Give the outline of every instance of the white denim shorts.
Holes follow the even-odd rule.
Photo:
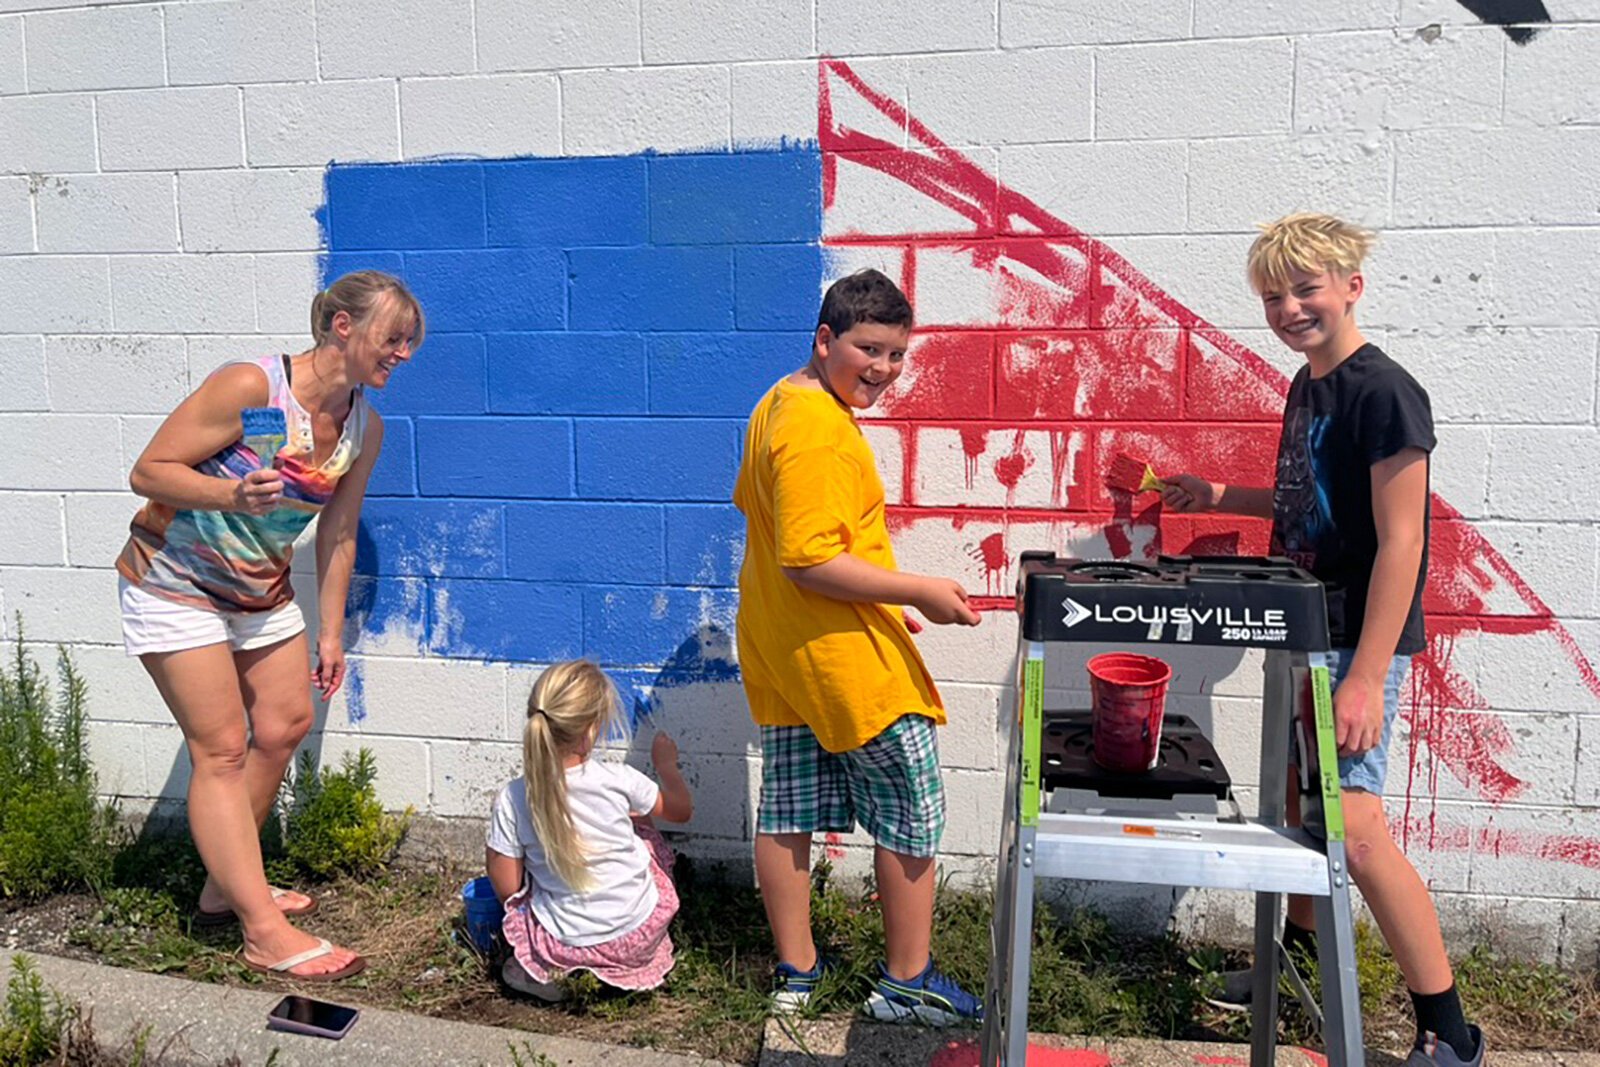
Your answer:
[[[293,600],[269,611],[244,613],[210,611],[158,597],[132,584],[125,578],[119,578],[122,629],[126,651],[130,656],[177,651],[222,643],[227,643],[234,652],[268,646],[292,637],[306,629],[302,612]]]

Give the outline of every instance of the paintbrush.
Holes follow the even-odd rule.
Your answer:
[[[1119,453],[1114,458],[1106,475],[1106,484],[1109,488],[1126,492],[1131,494],[1150,491],[1159,492],[1166,488],[1166,483],[1158,477],[1151,466],[1123,453]]]
[[[245,408],[241,412],[244,445],[257,455],[261,469],[271,468],[274,457],[287,441],[286,417],[281,409],[271,407]]]

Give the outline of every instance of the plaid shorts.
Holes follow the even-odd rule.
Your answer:
[[[945,825],[946,807],[934,721],[920,714],[905,714],[861,747],[836,754],[824,750],[808,726],[761,726],[763,766],[757,832],[764,834],[832,832],[850,833],[858,822],[880,847],[904,855],[927,858],[935,855]]]

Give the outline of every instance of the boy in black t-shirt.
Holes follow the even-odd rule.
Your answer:
[[[1287,397],[1274,488],[1260,488],[1214,483],[1186,473],[1170,480],[1162,500],[1176,512],[1219,511],[1273,519],[1272,552],[1293,558],[1325,584],[1333,648],[1327,659],[1334,683],[1334,710],[1350,869],[1405,977],[1416,1010],[1418,1033],[1407,1067],[1480,1067],[1484,1053],[1482,1034],[1464,1018],[1429,891],[1389,833],[1382,794],[1399,688],[1413,655],[1424,648],[1422,597],[1428,549],[1429,455],[1435,443],[1428,395],[1407,372],[1361,335],[1353,311],[1365,288],[1360,266],[1374,235],[1335,217],[1308,213],[1292,215],[1266,226],[1249,251],[1249,278],[1262,299],[1267,322],[1281,342],[1307,357]],[[1290,949],[1314,949],[1311,899],[1291,895],[1283,940]],[[1228,1000],[1248,1003],[1248,977],[1230,976]]]

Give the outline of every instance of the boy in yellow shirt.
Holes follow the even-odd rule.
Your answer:
[[[909,604],[934,623],[979,623],[956,581],[897,571],[885,519],[885,496],[872,454],[851,409],[869,409],[901,373],[914,318],[905,294],[879,271],[865,270],[836,281],[824,296],[809,364],[779,381],[752,410],[733,500],[748,521],[737,628],[741,674],[753,717],[762,730],[763,771],[755,849],[757,875],[777,951],[774,1009],[785,1014],[803,1008],[825,968],[810,929],[810,857],[813,833],[853,831],[858,820],[875,841],[875,874],[885,926],[886,956],[864,1010],[878,1019],[947,1025],[981,1018],[981,1002],[935,969],[930,955],[935,855],[946,818],[935,727],[946,720],[941,698],[910,637],[899,606]]]

